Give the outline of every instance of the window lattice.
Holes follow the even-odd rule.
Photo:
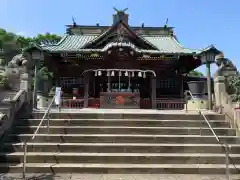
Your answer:
[[[83,85],[83,77],[60,77],[60,82],[62,86],[67,87],[74,85]]]
[[[177,83],[175,79],[168,79],[164,80],[160,80],[159,83],[159,88],[176,88],[177,87]]]

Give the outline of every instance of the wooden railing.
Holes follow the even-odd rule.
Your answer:
[[[174,99],[160,98],[156,100],[157,105],[157,109],[162,110],[175,110],[184,109],[184,107],[185,101],[182,99]],[[84,99],[82,98],[74,99],[76,100],[70,99],[65,99],[65,97],[62,101],[62,108],[73,108],[80,109],[84,107]],[[151,109],[152,107],[150,98],[145,98],[140,100],[140,108],[143,109]],[[99,108],[100,106],[100,99],[98,98],[89,98],[88,103],[88,107],[91,108]]]
[[[180,110],[184,109],[184,107],[185,101],[182,99],[157,99],[157,109],[162,110],[172,110],[170,109],[175,110]]]

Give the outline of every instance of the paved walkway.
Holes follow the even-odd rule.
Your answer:
[[[28,174],[26,179],[33,180],[225,180],[227,179],[225,175],[180,175],[172,174],[174,175],[158,174],[103,174],[105,175],[97,174],[63,174],[59,175],[43,174]],[[21,174],[0,174],[0,180],[20,180],[22,176]],[[238,176],[231,176],[231,180],[240,180],[240,175]]]

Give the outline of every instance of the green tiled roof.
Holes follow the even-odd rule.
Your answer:
[[[199,50],[197,51],[196,52],[197,55],[201,55],[202,53],[211,51],[212,52],[216,54],[220,54],[222,52],[218,50],[214,45],[211,45],[207,47]]]
[[[49,51],[52,52],[65,52],[63,51],[76,52],[81,50],[81,49],[84,45],[92,40],[98,36],[88,35],[65,35],[60,41],[60,42],[55,45],[46,45],[42,46],[43,50]]]
[[[158,48],[158,50],[162,53],[183,53],[190,54],[195,52],[191,50],[183,47],[178,42],[174,37],[169,35],[170,36],[141,36],[145,39],[151,43]]]
[[[114,46],[125,47],[129,47],[136,51],[136,52],[155,53],[167,53],[172,54],[170,53],[185,54],[191,54],[196,52],[196,51],[185,48],[181,46],[173,36],[141,36],[141,38],[152,44],[153,44],[153,46],[157,47],[158,50],[154,50],[140,49],[130,42],[125,43],[109,42],[106,46],[101,49],[83,49],[84,46],[92,41],[98,37],[94,35],[65,35],[59,43],[55,45],[47,45],[41,46],[42,49],[53,53],[62,52],[88,52],[92,51],[101,52],[108,50],[109,48]]]

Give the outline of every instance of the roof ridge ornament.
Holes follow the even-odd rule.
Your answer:
[[[118,10],[117,8],[113,7],[113,8],[116,12],[117,14],[121,13],[125,14],[125,12],[129,9],[127,8],[126,8],[122,10]]]
[[[75,28],[77,25],[74,17],[72,15],[72,19],[73,25]]]
[[[167,28],[168,26],[168,20],[170,19],[167,18],[165,23],[164,28]]]

